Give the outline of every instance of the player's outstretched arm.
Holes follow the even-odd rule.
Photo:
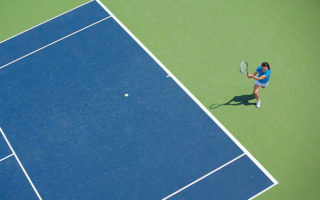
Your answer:
[[[264,75],[260,76],[262,77],[253,76],[251,77],[257,80],[262,80],[266,78],[266,76]]]

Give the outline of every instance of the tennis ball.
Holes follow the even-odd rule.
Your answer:
[[[126,94],[123,95],[126,97],[128,97],[130,95],[126,93]]]

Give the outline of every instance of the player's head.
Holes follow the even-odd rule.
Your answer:
[[[268,62],[264,62],[261,64],[262,70],[263,72],[267,70],[268,68],[270,71],[270,66]]]

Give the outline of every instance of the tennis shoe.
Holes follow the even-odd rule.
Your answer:
[[[260,108],[261,101],[257,101],[256,103],[256,107],[259,108]]]

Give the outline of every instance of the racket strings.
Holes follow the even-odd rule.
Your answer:
[[[248,65],[246,61],[243,61],[240,65],[240,72],[244,74],[247,74],[248,72]]]

